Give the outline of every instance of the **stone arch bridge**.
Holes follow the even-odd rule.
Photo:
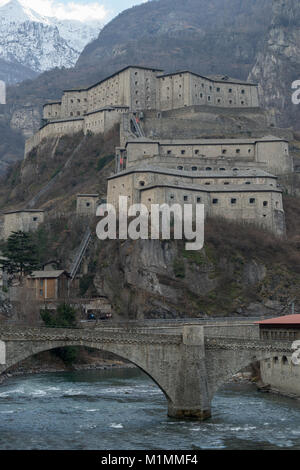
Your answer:
[[[104,325],[103,327],[70,329],[6,327],[0,324],[0,374],[15,364],[39,352],[65,346],[85,346],[112,353],[133,363],[150,376],[163,391],[168,401],[168,416],[179,418],[191,418],[203,420],[211,416],[211,402],[216,391],[236,373],[254,361],[266,359],[281,353],[287,356],[292,354],[292,340],[265,340],[260,338],[258,326],[253,323],[236,322],[228,323],[223,322],[212,324],[187,323],[182,325],[175,324],[166,326],[157,324],[156,326],[116,327]]]

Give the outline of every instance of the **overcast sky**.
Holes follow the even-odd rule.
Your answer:
[[[122,11],[135,5],[143,3],[148,0],[19,0],[20,2],[36,11],[40,14],[46,16],[54,16],[60,19],[75,19],[83,21],[94,20],[101,20],[106,23]],[[0,0],[0,6],[8,2],[10,0]]]

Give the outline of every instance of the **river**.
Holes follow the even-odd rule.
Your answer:
[[[136,450],[140,449],[153,450],[180,449],[184,450],[207,449],[300,449],[300,402],[275,395],[258,392],[255,386],[250,384],[229,384],[223,387],[214,398],[212,410],[213,417],[204,422],[174,420],[166,416],[167,406],[165,397],[158,387],[146,376],[136,369],[110,369],[106,370],[52,373],[10,378],[0,386],[0,449],[75,449],[114,450],[119,449]]]

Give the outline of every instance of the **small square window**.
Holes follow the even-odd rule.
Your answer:
[[[181,154],[184,155],[185,154],[185,150],[181,150]]]
[[[231,204],[236,204],[237,200],[236,198],[231,198]]]
[[[250,204],[254,204],[255,202],[255,198],[250,198],[249,201]]]
[[[183,199],[185,200],[183,201],[187,201],[188,200],[188,196],[186,194]]]
[[[197,197],[197,203],[200,203],[201,201],[201,197]]]
[[[218,204],[218,199],[213,199],[212,203],[213,201],[213,204]]]
[[[263,201],[263,206],[266,207],[268,206],[268,201]]]

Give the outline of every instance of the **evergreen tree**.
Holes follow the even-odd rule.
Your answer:
[[[3,247],[2,254],[5,259],[0,261],[2,268],[9,274],[17,274],[22,275],[29,274],[33,271],[39,268],[38,255],[38,251],[37,247],[33,241],[30,234],[20,231],[12,233]]]

